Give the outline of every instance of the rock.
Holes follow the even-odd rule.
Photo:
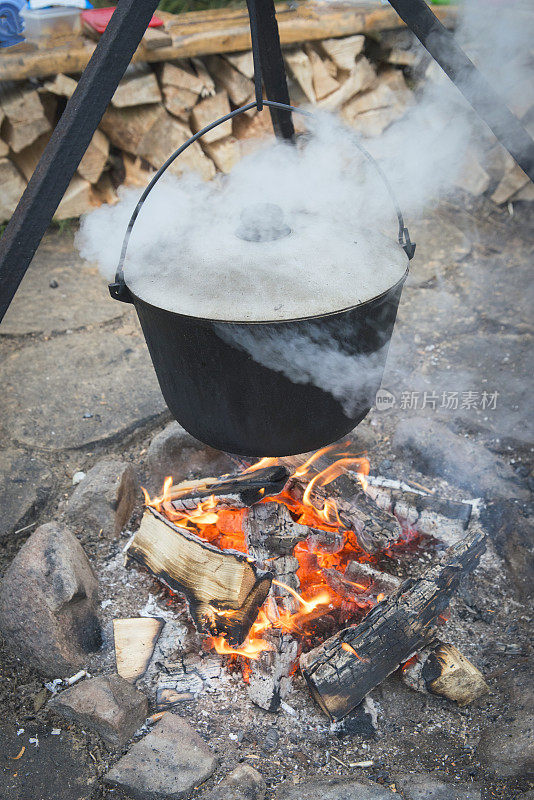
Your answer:
[[[0,543],[16,530],[24,527],[29,524],[46,502],[53,484],[52,474],[46,465],[38,459],[25,453],[23,450],[14,448],[1,448],[0,453],[0,506],[2,510],[0,517]]]
[[[87,654],[97,649],[101,643],[100,627],[96,613],[98,585],[90,564],[81,545],[68,528],[58,523],[49,523],[39,527],[22,547],[6,572],[0,588],[0,628],[10,648],[39,671],[47,676],[65,677],[82,667]]]
[[[436,278],[442,277],[445,270],[468,256],[472,249],[472,242],[456,225],[435,216],[417,221],[409,227],[412,239],[417,245],[415,256],[410,265],[410,272],[407,285],[414,286],[420,286]]]
[[[165,413],[166,409],[144,341],[137,329],[127,332],[117,332],[103,328],[89,331],[81,331],[47,341],[31,343],[14,352],[0,363],[0,381],[3,393],[3,424],[13,437],[22,443],[51,450],[78,447],[116,437],[122,439],[129,433],[154,421]]]
[[[61,731],[61,735],[51,735],[50,726],[24,722],[24,732],[18,736],[19,725],[14,723],[0,723],[0,762],[2,766],[2,783],[0,794],[1,800],[88,800],[94,796],[95,786],[97,780],[95,766],[89,756],[86,741],[74,736],[68,731]],[[12,759],[25,747],[23,755],[18,761]],[[30,738],[38,741],[38,746],[31,742]]]
[[[264,800],[266,789],[266,785],[264,780],[259,772],[251,766],[247,764],[241,764],[226,776],[217,787],[213,789],[203,796],[201,800]]]
[[[392,792],[387,788],[377,784],[362,780],[357,781],[334,778],[306,781],[297,785],[283,785],[276,791],[276,800],[318,800],[398,800],[399,795]]]
[[[80,533],[87,532],[97,534],[101,531],[105,536],[118,535],[128,521],[134,509],[139,489],[136,473],[131,465],[118,459],[106,458],[97,463],[77,486],[65,506],[64,518],[74,531]]]
[[[405,775],[395,776],[395,783],[397,787],[402,789],[404,797],[408,800],[481,800],[481,790],[475,786],[460,786],[456,784],[447,783],[429,775],[421,774],[407,774]]]
[[[454,433],[443,423],[433,420],[417,417],[402,419],[397,426],[393,443],[396,451],[405,456],[412,455],[415,468],[428,475],[443,477],[455,485],[469,490],[474,496],[505,497],[521,497],[526,493],[520,486],[515,484],[515,475],[511,467],[498,456],[493,454],[482,445]]]
[[[236,466],[226,454],[204,445],[189,434],[176,422],[172,422],[152,440],[147,453],[147,459],[149,470],[149,482],[154,491],[160,491],[167,476],[172,476],[174,483],[190,478],[217,476],[229,472],[236,471]]]
[[[88,325],[94,325],[123,316],[129,310],[126,304],[113,302],[109,296],[106,282],[97,269],[83,261],[75,249],[73,238],[55,231],[49,231],[43,239],[25,277],[0,326],[0,335],[23,335],[31,333],[60,332]],[[56,288],[50,287],[51,279],[58,283]]]
[[[482,766],[500,778],[521,778],[534,776],[534,697],[529,669],[533,665],[528,663],[522,668],[518,668],[516,674],[511,676],[508,680],[517,681],[512,687],[509,702],[509,713],[483,730],[477,747],[476,754]],[[505,681],[502,688],[506,687]]]
[[[167,712],[161,720],[145,738],[135,744],[125,756],[119,760],[104,777],[104,783],[123,790],[126,794],[139,800],[185,800],[193,788],[204,782],[215,770],[217,761],[209,747],[185,720],[174,714]]]
[[[523,504],[513,500],[498,500],[488,502],[481,512],[481,521],[495,545],[497,552],[504,560],[511,574],[513,582],[520,595],[526,600],[530,597],[534,580],[534,555],[532,539],[532,509],[529,504]]]
[[[50,700],[48,706],[61,716],[86,729],[94,731],[112,748],[121,747],[131,739],[135,732],[146,720],[148,709],[148,702],[145,696],[119,675],[114,674],[107,676],[96,677],[81,682],[62,692]]]

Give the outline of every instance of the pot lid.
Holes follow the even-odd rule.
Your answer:
[[[269,233],[262,235],[257,219],[249,211],[238,220],[215,218],[207,236],[183,235],[177,243],[175,263],[168,263],[168,247],[163,248],[165,264],[160,259],[157,247],[135,254],[135,244],[126,262],[125,275],[127,285],[136,296],[152,305],[180,314],[217,321],[240,322],[281,321],[325,315],[364,303],[386,292],[402,278],[408,266],[408,258],[399,243],[375,231],[353,228],[348,236],[346,225],[310,212],[298,212],[282,217],[272,207],[267,215]],[[136,267],[142,260],[142,270]]]

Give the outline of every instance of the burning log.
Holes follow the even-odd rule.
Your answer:
[[[443,525],[443,519],[450,520],[452,527],[462,530],[466,530],[470,520],[473,508],[472,503],[450,500],[430,495],[426,495],[412,491],[403,491],[401,482],[393,481],[387,483],[398,484],[398,488],[388,485],[382,485],[384,479],[376,478],[370,478],[366,491],[367,495],[382,509],[394,515],[401,520],[425,534],[439,537],[440,529]]]
[[[268,567],[276,576],[276,583],[272,586],[269,617],[275,620],[280,612],[275,597],[283,597],[283,610],[294,614],[298,609],[299,602],[292,593],[301,588],[297,573],[299,562],[291,553],[298,542],[306,539],[310,532],[309,527],[295,523],[285,505],[275,502],[267,502],[252,507],[246,517],[243,526],[249,552],[264,568]],[[275,711],[289,690],[290,673],[298,654],[298,643],[291,633],[270,627],[262,633],[262,637],[272,648],[263,652],[257,660],[252,661],[249,674],[248,693],[252,701],[265,710]]]
[[[223,476],[219,478],[205,478],[200,480],[183,483],[173,487],[166,496],[176,510],[190,510],[197,506],[203,499],[213,496],[223,500],[225,504],[238,508],[250,506],[258,501],[265,495],[279,493],[289,478],[289,472],[285,467],[275,466],[256,470],[250,473]]]
[[[399,540],[402,534],[402,529],[397,519],[392,515],[378,507],[365,493],[362,488],[354,483],[351,487],[352,497],[346,499],[333,487],[329,487],[328,492],[319,487],[313,486],[313,495],[314,505],[319,504],[326,508],[330,505],[335,511],[342,529],[354,531],[359,545],[366,552],[372,554],[384,551],[389,546]],[[298,476],[292,476],[286,488],[287,492],[296,500],[302,500],[306,489],[306,484],[301,482]]]
[[[272,574],[259,568],[246,554],[233,550],[221,550],[198,536],[188,528],[177,526],[153,508],[148,507],[145,512],[139,529],[133,538],[127,550],[127,559],[132,559],[144,566],[163,583],[174,591],[184,594],[188,601],[191,613],[199,631],[210,632],[218,635],[225,634],[230,642],[240,644],[244,640],[268,593],[271,584]]]
[[[357,604],[364,603],[370,598],[378,598],[379,601],[399,588],[401,580],[393,575],[377,570],[366,563],[353,560],[348,563],[343,575],[336,569],[325,569],[323,573],[329,585],[336,591]]]
[[[361,702],[365,696],[399,666],[424,647],[435,637],[438,617],[446,608],[461,579],[475,568],[485,548],[485,535],[475,529],[460,542],[449,549],[437,565],[429,569],[419,578],[406,581],[391,595],[372,609],[360,624],[346,628],[300,658],[300,667],[314,698],[325,712],[333,719],[341,719]]]

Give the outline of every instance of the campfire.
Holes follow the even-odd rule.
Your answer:
[[[423,548],[437,552],[442,538],[436,528],[448,521],[463,533],[470,521],[471,505],[440,500],[415,489],[405,492],[372,479],[367,455],[351,453],[349,443],[320,449],[309,457],[264,458],[252,465],[239,461],[239,473],[175,484],[167,477],[160,495],[152,497],[144,490],[146,507],[140,527],[127,547],[127,562],[141,564],[173,593],[184,595],[197,630],[202,636],[204,653],[212,650],[226,658],[227,669],[241,670],[251,701],[268,710],[275,710],[289,691],[292,675],[300,668],[317,703],[334,720],[348,714],[374,686],[402,664],[412,665],[415,655],[434,641],[450,599],[463,575],[475,568],[483,548],[483,536],[476,528],[461,537],[423,576],[403,582],[396,575],[398,557]]]

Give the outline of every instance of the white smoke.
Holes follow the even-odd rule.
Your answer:
[[[148,198],[133,229],[125,267],[126,282],[140,295],[157,305],[196,315],[222,319],[273,319],[264,309],[283,308],[287,318],[340,309],[375,295],[397,282],[405,266],[372,240],[377,230],[396,240],[396,220],[391,201],[378,174],[357,149],[354,133],[332,115],[318,112],[306,121],[310,131],[297,148],[278,142],[268,143],[241,161],[230,174],[206,184],[194,174],[163,178]],[[407,224],[454,190],[471,148],[481,161],[497,141],[435,64],[431,75],[416,92],[416,103],[380,136],[364,143],[380,163],[396,193]],[[532,105],[531,51],[533,16],[525,2],[492,3],[485,0],[470,0],[462,6],[457,38],[512,109],[521,114]],[[309,382],[333,393],[349,415],[366,383],[377,377],[377,365],[348,355],[333,342],[280,334],[261,337],[228,328],[223,335],[264,365],[281,372],[297,383]],[[98,263],[107,280],[113,280],[127,223],[141,192],[121,189],[119,203],[113,207],[102,206],[83,219],[77,240],[82,256]],[[262,245],[240,240],[234,235],[243,210],[258,202],[277,203],[290,227],[301,232],[298,251],[292,236]],[[359,262],[352,261],[346,243],[366,241],[373,244],[363,249]],[[229,317],[216,313],[223,307],[234,313]]]

